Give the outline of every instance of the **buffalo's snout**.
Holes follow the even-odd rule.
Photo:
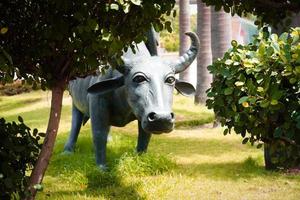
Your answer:
[[[147,118],[149,122],[156,122],[163,121],[161,122],[165,121],[167,122],[171,121],[174,121],[174,114],[173,112],[169,113],[159,113],[151,112],[149,113]]]
[[[143,123],[145,132],[146,131],[149,132],[156,134],[165,133],[171,132],[173,130],[174,126],[175,117],[173,112],[150,112],[147,116]]]

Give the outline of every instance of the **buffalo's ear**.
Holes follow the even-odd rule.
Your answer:
[[[195,93],[195,89],[193,85],[187,82],[181,81],[176,79],[175,86],[175,87],[179,93],[185,96],[193,96]]]
[[[98,82],[92,85],[87,89],[88,93],[93,94],[101,95],[116,89],[124,85],[124,77],[122,76],[114,78],[113,78]]]

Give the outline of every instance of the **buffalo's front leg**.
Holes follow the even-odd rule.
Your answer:
[[[148,145],[151,137],[151,133],[148,133],[143,130],[141,124],[139,120],[138,125],[138,135],[137,152],[139,153],[146,152],[147,150]]]
[[[64,147],[64,152],[66,153],[70,153],[74,151],[74,149],[78,136],[80,129],[82,125],[83,115],[75,106],[73,103],[72,108],[72,118],[71,129],[69,137],[67,142]]]
[[[107,138],[110,127],[109,122],[109,113],[108,102],[104,99],[93,95],[93,97],[90,97],[90,115],[92,130],[93,136],[93,140],[95,151],[96,163],[99,168],[103,170],[107,169],[106,164],[106,150]]]

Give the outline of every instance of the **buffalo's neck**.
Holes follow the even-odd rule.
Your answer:
[[[113,93],[111,101],[111,108],[112,106],[111,113],[111,125],[120,127],[124,126],[130,122],[136,119],[135,115],[134,115],[130,106],[127,101],[127,94],[125,90],[125,87],[124,86],[115,90]]]

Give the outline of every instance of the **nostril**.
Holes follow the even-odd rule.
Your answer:
[[[150,121],[154,121],[155,119],[156,113],[152,112],[148,114],[148,120]]]
[[[171,119],[174,119],[175,116],[173,112],[171,114]]]

